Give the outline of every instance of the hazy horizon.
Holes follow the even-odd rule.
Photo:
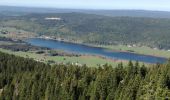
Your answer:
[[[160,11],[170,11],[170,1],[164,0],[156,0],[158,1],[150,0],[151,1],[143,0],[144,1],[128,0],[125,1],[121,0],[118,1],[114,0],[103,0],[99,1],[95,0],[60,0],[46,0],[42,1],[38,0],[22,0],[24,1],[16,0],[1,0],[0,2],[0,6],[9,6],[24,7],[28,7],[45,8],[49,8],[66,9],[83,9],[106,10],[143,10]]]

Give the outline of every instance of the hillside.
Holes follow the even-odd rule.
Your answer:
[[[13,16],[1,15],[0,23],[1,23],[0,27],[12,27],[23,30],[38,33],[36,34],[43,35],[54,36],[57,38],[64,38],[71,41],[75,41],[78,40],[86,43],[101,44],[135,44],[141,46],[143,45],[152,47],[156,47],[162,49],[169,49],[170,47],[170,39],[169,41],[170,35],[170,19],[161,18],[157,18],[135,17],[109,17],[98,15],[91,14],[75,13],[43,13],[45,14],[34,13],[30,14],[28,13],[25,15],[17,16]],[[54,18],[53,20],[47,19],[49,18]],[[57,18],[58,20],[55,19]]]
[[[22,14],[31,13],[70,13],[74,12],[78,13],[91,14],[101,15],[115,17],[124,17],[122,16],[131,17],[142,17],[159,18],[170,18],[170,12],[166,11],[157,11],[141,10],[113,10],[115,9],[111,10],[104,10],[100,9],[102,10],[88,9],[67,9],[51,8],[41,8],[35,7],[37,8],[33,7],[25,7],[9,6],[0,6],[0,10],[1,14],[12,15],[12,14],[16,15],[16,13]]]
[[[6,54],[0,52],[0,99],[5,100],[45,100],[43,99],[50,100],[83,100],[138,100],[145,99],[156,100],[161,100],[166,99],[170,97],[170,64],[160,65],[156,65],[148,67],[143,66],[139,66],[137,62],[134,64],[130,62],[128,66],[123,66],[125,65],[120,64],[115,68],[107,65],[107,64],[102,67],[97,68],[89,67],[85,66],[81,67],[70,65],[56,65],[52,66],[37,62],[31,59],[27,59]]]

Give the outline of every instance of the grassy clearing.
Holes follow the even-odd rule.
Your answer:
[[[0,37],[5,37],[5,35],[0,33]]]
[[[8,34],[4,34],[6,35],[0,34],[1,37],[1,35],[9,38],[18,39],[22,39],[36,36],[36,34],[35,33],[22,30],[16,29],[17,28],[7,27],[0,27],[0,31],[8,31]]]
[[[20,52],[14,52],[9,50],[3,49],[0,48],[0,51],[5,52],[11,54],[12,54],[23,57],[28,58],[32,58],[38,61],[42,61],[46,63],[50,60],[55,61],[57,63],[73,63],[86,64],[87,66],[96,67],[100,64],[101,65],[108,63],[108,64],[113,66],[117,66],[118,63],[123,62],[124,65],[127,65],[128,63],[128,61],[120,61],[122,60],[115,61],[107,59],[105,59],[95,56],[85,56],[75,57],[59,56],[46,56],[42,54],[38,54],[31,52],[24,52],[18,51]],[[141,65],[144,63],[140,62]]]
[[[64,56],[60,57],[62,56],[58,57],[59,56],[55,57],[47,57],[47,59],[52,60],[56,61],[55,60],[58,62],[68,63],[68,62],[72,63],[76,63],[85,64],[89,66],[94,66],[95,67],[100,64],[101,65],[106,64],[106,63],[110,65],[115,66],[122,61],[118,62],[117,60],[117,62],[113,62],[108,60],[97,57],[92,56],[88,57],[82,57],[84,56],[78,57],[62,57]],[[125,64],[125,61],[124,62]]]
[[[113,50],[125,52],[128,51],[134,51],[134,53],[148,55],[150,55],[162,57],[170,58],[170,51],[164,50],[153,49],[148,47],[128,47],[125,45],[110,45],[108,46],[102,45],[97,47],[101,47]]]

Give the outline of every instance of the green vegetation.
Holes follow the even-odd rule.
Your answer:
[[[87,56],[73,57],[68,57],[58,56],[56,57],[47,57],[47,59],[55,61],[61,63],[61,62],[66,64],[66,63],[70,62],[68,63],[75,63],[73,64],[77,63],[81,65],[86,64],[88,66],[98,67],[98,65],[102,65],[106,64],[106,63],[110,65],[115,66],[119,63],[121,62],[121,61],[121,60],[115,61],[114,61],[107,59],[102,58],[93,56]],[[127,61],[123,61],[122,59],[122,61],[125,64],[127,64]]]
[[[51,51],[55,56],[50,55],[45,52],[49,50],[38,47],[34,47],[28,44],[24,44],[20,39],[42,35],[48,36],[53,38],[65,40],[71,42],[82,43],[107,48],[118,51],[127,52],[125,51],[136,53],[164,57],[169,58],[170,56],[170,34],[170,19],[160,18],[125,17],[112,17],[89,14],[75,13],[60,13],[56,14],[48,13],[25,13],[18,16],[10,16],[10,14],[2,15],[0,13],[0,34],[1,40],[0,45],[8,50],[0,48],[0,100],[168,100],[170,97],[170,61],[165,64],[144,64],[140,62],[129,61],[113,60],[97,56],[83,55],[85,56],[56,56],[56,51]],[[55,21],[48,18],[55,17]],[[129,48],[127,45],[133,46]],[[45,53],[41,53],[44,49]],[[9,38],[2,38],[5,36]],[[152,49],[157,48],[159,49]]]
[[[54,14],[50,13],[40,14],[37,13],[33,14],[28,14],[20,16],[13,17],[11,16],[0,16],[0,20],[1,24],[0,27],[10,27],[15,28],[19,30],[23,30],[36,33],[40,35],[45,34],[43,35],[54,36],[58,38],[63,38],[67,40],[73,41],[77,41],[78,40],[82,42],[88,43],[99,44],[105,44],[103,45],[112,44],[135,44],[139,46],[148,46],[154,48],[156,47],[162,49],[169,49],[170,47],[170,39],[169,41],[170,33],[170,19],[157,18],[125,17],[111,17],[95,15],[91,14],[73,13],[60,13]],[[61,20],[48,20],[45,18],[49,18],[52,17],[58,18]]]
[[[115,68],[111,66],[105,65],[99,68],[83,66],[81,67],[69,64],[65,65],[59,64],[61,65],[55,65],[51,66],[43,63],[37,62],[31,59],[19,57],[13,55],[5,54],[0,52],[0,99],[3,100],[146,100],[167,100],[170,96],[170,63],[162,65],[157,65],[146,67],[145,65],[139,66],[138,62],[135,63],[129,62],[128,66],[126,66],[121,63]]]
[[[32,32],[29,31],[31,30],[27,31],[13,27],[0,27],[0,35],[1,37],[5,37],[15,39],[22,39],[26,38],[35,37],[36,35],[36,33]],[[4,33],[6,34],[3,34]]]
[[[170,46],[169,34],[170,30],[169,31],[170,23],[170,19],[156,18],[142,18],[136,17],[138,18],[128,17],[109,17],[90,14],[74,13],[59,13],[55,14],[53,13],[49,13],[41,14],[36,13],[32,14],[28,14],[14,17],[7,15],[9,16],[0,16],[0,23],[1,21],[0,30],[2,31],[4,30],[13,33],[17,33],[19,34],[4,35],[11,38],[21,37],[19,39],[27,37],[34,37],[36,33],[40,35],[45,35],[50,36],[54,38],[61,38],[73,42],[78,42],[90,44],[95,45],[102,45],[102,47],[109,48],[112,50],[130,51],[131,52],[142,54],[158,56],[169,58],[170,56],[169,50]],[[61,19],[59,20],[47,20],[46,18],[54,17]],[[125,45],[136,45],[136,47],[129,48]],[[157,48],[162,50],[153,50],[153,48]],[[26,32],[28,34],[22,34]],[[0,36],[4,36],[2,33]]]
[[[34,52],[21,52],[23,51],[16,52],[4,49],[1,49],[0,47],[0,51],[3,52],[10,54],[14,54],[14,55],[26,58],[33,58],[35,60],[42,62],[48,63],[50,61],[54,61],[56,63],[62,63],[66,64],[68,63],[72,63],[76,64],[77,63],[81,65],[86,64],[88,66],[98,67],[98,65],[103,65],[107,63],[108,64],[114,66],[116,66],[118,63],[123,62],[123,64],[127,64],[129,62],[125,61],[117,60],[115,61],[107,59],[102,58],[95,56],[84,56],[76,57],[60,56],[50,56],[42,54],[37,54]],[[141,62],[140,64],[142,65],[143,63]]]
[[[0,37],[4,37],[4,35],[2,34],[0,34]]]
[[[162,57],[170,58],[170,51],[166,50],[152,49],[154,48],[146,47],[147,46],[137,47],[138,46],[134,47],[129,47],[126,45],[97,45],[97,47],[107,48],[107,49],[119,51],[126,52],[130,52],[139,54],[150,55]]]

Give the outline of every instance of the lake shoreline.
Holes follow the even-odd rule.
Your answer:
[[[155,57],[168,59],[168,57],[166,57],[155,55],[141,54],[143,53],[132,52],[119,50],[115,50],[110,48],[104,47],[100,45],[100,46],[92,44],[77,42],[76,42],[65,40],[56,39],[52,38],[38,37],[31,37],[33,38],[37,38],[41,39],[50,40],[61,42],[69,43],[73,44],[77,44],[81,45],[95,48],[99,48],[109,50],[115,52],[129,53],[134,54],[146,56],[150,56]],[[153,48],[153,50],[154,50],[154,49]]]
[[[115,60],[115,59],[126,60],[136,61],[148,63],[163,63],[167,61],[167,58],[161,57],[157,57],[150,55],[146,55],[134,53],[128,52],[116,51],[112,51],[112,50],[100,47],[95,47],[83,44],[70,42],[66,41],[60,41],[52,39],[36,38],[31,38],[27,40],[27,42],[33,45],[38,46],[47,47],[53,49],[57,49],[61,50],[68,51],[79,54],[84,55],[82,54],[94,55],[98,55],[100,56],[109,58]]]

